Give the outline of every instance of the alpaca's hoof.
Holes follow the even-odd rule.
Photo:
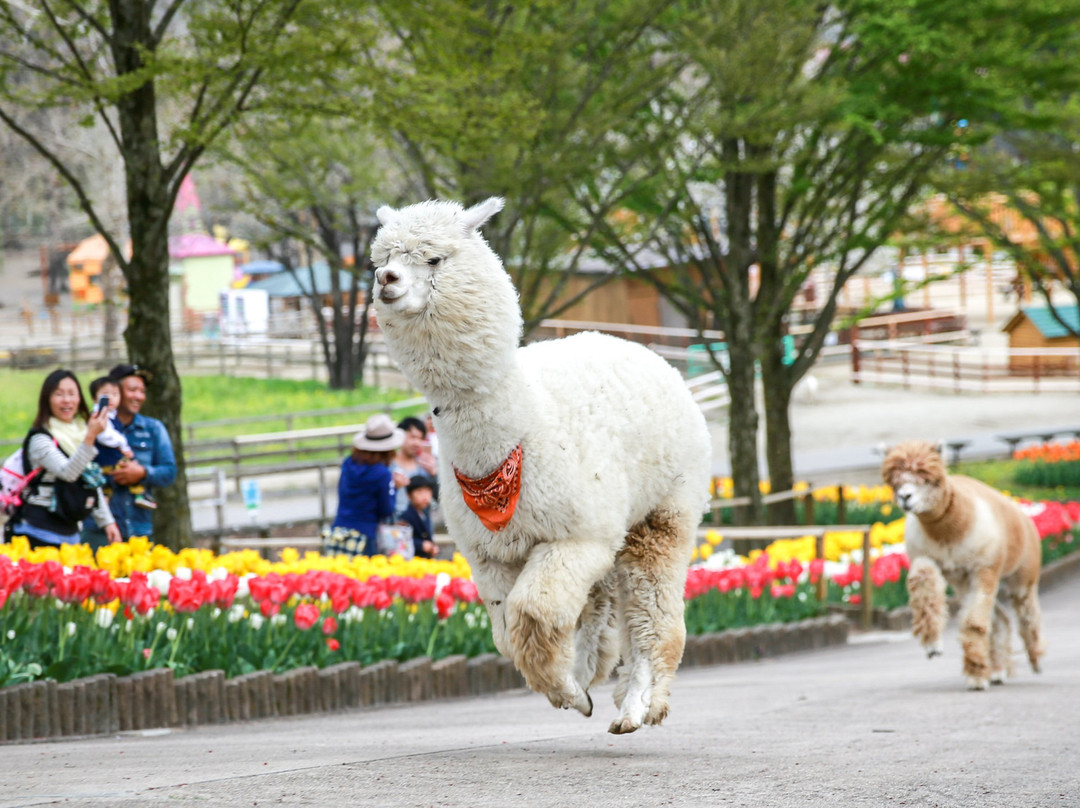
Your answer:
[[[938,656],[942,656],[944,652],[942,644],[934,644],[936,645],[926,646],[925,649],[928,660]]]
[[[591,717],[593,710],[593,703],[591,697],[586,691],[582,693],[583,698],[579,697],[575,702],[574,706],[584,717]]]
[[[990,685],[1001,685],[1005,684],[1006,679],[1006,675],[1005,671],[996,671],[991,674],[990,679]]]
[[[585,717],[591,717],[593,710],[593,703],[591,698],[586,692],[582,692],[573,696],[569,697],[562,693],[554,693],[548,695],[549,701],[555,706],[565,710],[574,709],[581,713]]]
[[[1041,666],[1038,660],[1030,660],[1030,665],[1034,673],[1041,673]]]
[[[970,676],[966,677],[968,690],[975,691],[982,691],[986,690],[989,682],[988,678],[981,677]]]
[[[609,733],[618,735],[631,733],[635,731],[641,726],[640,723],[634,723],[632,719],[628,718],[619,718],[612,722],[608,729]]]

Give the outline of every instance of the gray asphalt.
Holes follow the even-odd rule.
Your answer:
[[[943,657],[928,662],[909,634],[877,632],[854,636],[847,646],[762,661],[679,672],[672,693],[672,712],[663,726],[616,738],[604,731],[614,712],[610,685],[600,689],[592,719],[551,708],[543,697],[523,691],[480,698],[210,728],[0,747],[0,807],[55,805],[121,808],[192,803],[216,806],[311,805],[390,806],[746,806],[752,808],[799,806],[919,806],[969,808],[1033,808],[1080,805],[1080,578],[1043,595],[1048,652],[1041,676],[1019,664],[1015,679],[980,694],[963,689],[954,620]]]

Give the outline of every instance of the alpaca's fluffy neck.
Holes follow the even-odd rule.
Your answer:
[[[436,423],[440,439],[440,449],[456,467],[469,476],[482,476],[497,466],[522,439],[526,426],[533,417],[534,406],[517,359],[517,349],[506,337],[490,328],[475,328],[448,334],[433,318],[423,327],[389,327],[386,333],[391,351],[400,368],[438,413]]]

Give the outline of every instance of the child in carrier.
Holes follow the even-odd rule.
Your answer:
[[[128,460],[134,457],[134,453],[124,435],[116,428],[114,424],[120,400],[120,388],[115,380],[107,376],[95,379],[89,386],[91,398],[97,401],[103,397],[108,397],[108,426],[97,438],[96,442],[98,446],[98,462],[104,473],[109,474],[117,468],[126,464]],[[135,505],[147,509],[157,509],[157,504],[142,484],[128,486]],[[95,412],[99,409],[95,403]]]

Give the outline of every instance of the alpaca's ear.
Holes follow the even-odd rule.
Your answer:
[[[485,224],[490,218],[503,209],[505,202],[502,197],[491,197],[486,200],[465,210],[461,215],[464,232],[467,236]]]
[[[376,212],[376,217],[381,225],[388,225],[397,217],[397,211],[387,205],[383,205],[378,208]]]
[[[936,452],[941,458],[945,458],[946,445],[946,441],[943,439],[938,439],[933,445],[933,447]]]

